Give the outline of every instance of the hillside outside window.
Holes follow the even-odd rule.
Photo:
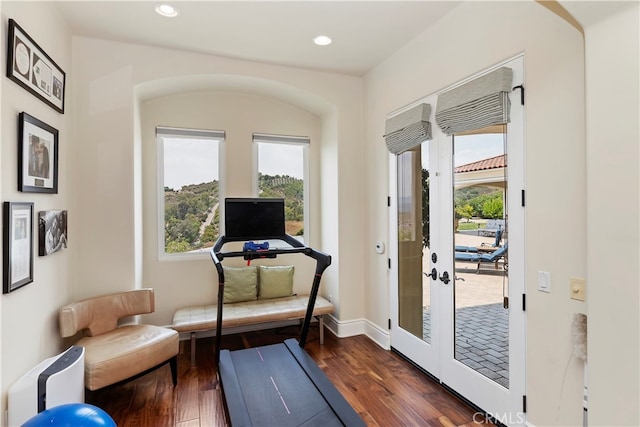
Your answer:
[[[257,168],[256,192],[257,197],[274,198],[283,198],[285,202],[285,231],[304,243],[307,235],[308,191],[308,165],[307,152],[309,144],[309,138],[305,137],[259,134],[255,133],[252,138],[256,149]]]
[[[159,247],[160,255],[169,255],[205,252],[214,244],[220,233],[219,209],[220,193],[219,153],[221,144],[224,140],[225,134],[220,131],[157,127],[158,157],[158,199]]]

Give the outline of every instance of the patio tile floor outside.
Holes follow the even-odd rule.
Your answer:
[[[508,310],[504,309],[501,303],[466,307],[456,309],[456,321],[455,358],[459,361],[507,388],[509,380],[508,341]],[[425,307],[423,313],[423,339],[429,343],[431,338],[430,333],[430,307]]]

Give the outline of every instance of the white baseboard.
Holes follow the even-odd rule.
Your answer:
[[[332,315],[326,315],[324,318],[324,324],[333,334],[340,338],[342,338],[359,335],[365,335],[385,350],[390,350],[390,338],[389,331],[383,329],[366,319],[357,319],[345,321],[341,321],[337,319]]]

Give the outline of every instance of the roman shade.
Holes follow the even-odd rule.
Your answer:
[[[215,130],[208,130],[170,127],[158,126],[156,128],[156,135],[163,137],[195,138],[206,138],[224,140],[225,138],[225,131]]]
[[[253,143],[278,143],[293,144],[310,145],[310,138],[308,137],[295,136],[281,135],[277,135],[258,133],[253,133]]]
[[[419,145],[423,142],[431,139],[431,125],[428,119],[431,111],[430,105],[422,103],[408,110],[387,119],[385,127],[385,133],[384,137],[389,151],[394,154],[399,154]]]
[[[442,131],[448,135],[475,130],[498,124],[505,124],[509,122],[510,101],[509,97],[512,87],[513,72],[511,68],[502,67],[453,89],[443,93],[438,96],[436,112],[436,122]]]

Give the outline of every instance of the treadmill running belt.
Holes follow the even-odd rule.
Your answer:
[[[342,426],[342,423],[284,343],[228,352],[231,360],[244,403],[252,425],[259,426]],[[222,379],[226,393],[226,385],[233,382]],[[220,373],[231,371],[227,365]],[[223,357],[220,364],[227,363],[227,357]]]

